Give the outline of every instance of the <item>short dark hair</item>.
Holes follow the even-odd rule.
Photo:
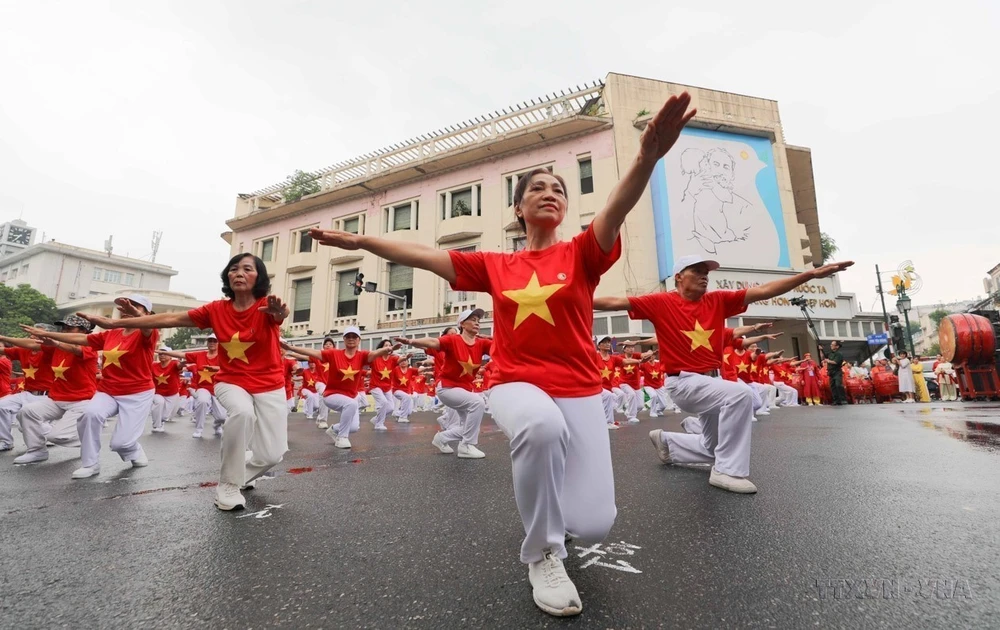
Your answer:
[[[444,336],[448,334],[448,331],[454,328],[457,329],[457,327],[452,325],[449,325],[442,331],[441,336]]]
[[[564,199],[566,196],[567,187],[564,179],[559,175],[554,174],[547,168],[541,167],[533,170],[519,178],[514,192],[513,205],[516,209],[522,200],[528,185],[534,176],[540,174],[544,174],[552,176],[558,180],[563,189]],[[517,220],[521,226],[522,230],[526,232],[526,223],[523,216],[516,216]]]
[[[240,253],[230,259],[226,266],[221,273],[221,278],[223,286],[222,291],[227,298],[232,299],[236,296],[229,283],[228,273],[231,268],[245,258],[249,257],[254,260],[257,276],[256,282],[252,289],[253,298],[259,299],[269,295],[271,288],[270,279],[264,262],[258,257],[249,253]]]
[[[327,342],[329,342],[335,346],[336,346],[336,341],[331,337],[328,336],[324,338],[323,342],[324,346]]]
[[[392,345],[392,341],[389,339],[382,339],[378,344],[376,348],[376,350],[380,349],[386,345],[387,344]]]

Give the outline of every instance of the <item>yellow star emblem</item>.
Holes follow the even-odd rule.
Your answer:
[[[467,374],[472,375],[476,372],[474,371],[479,368],[479,364],[472,362],[470,354],[468,361],[458,361],[458,363],[462,368],[462,376]]]
[[[52,366],[52,370],[54,374],[54,379],[67,380],[64,375],[70,366],[64,366],[65,361],[61,361],[59,366]]]
[[[320,364],[323,366],[323,370],[326,372],[328,372],[330,368],[330,366],[329,362],[328,362]]]
[[[350,366],[346,369],[340,369],[343,375],[342,380],[350,380],[354,379],[359,372],[359,370],[355,370]]]
[[[621,373],[619,369],[617,367],[614,371],[614,375],[617,377],[620,377]]]
[[[399,380],[400,384],[405,385],[408,383],[408,377],[404,376],[400,376],[398,380]]]
[[[757,364],[752,364],[750,368],[750,372],[752,373],[756,373],[758,371],[758,367]]]
[[[24,390],[25,388],[25,384],[23,380],[22,382],[18,383],[18,389],[20,390]]]
[[[249,364],[249,360],[246,355],[246,351],[256,342],[242,342],[240,339],[240,332],[235,332],[229,342],[219,343],[225,350],[231,363],[236,360],[241,360],[245,363]]]
[[[631,374],[634,370],[634,365],[630,364],[630,365],[625,366],[625,372]]]
[[[555,325],[552,315],[547,305],[547,299],[566,285],[562,284],[551,284],[543,287],[539,283],[536,272],[533,272],[528,284],[522,289],[502,291],[504,296],[516,302],[518,307],[513,328],[515,329],[533,314],[537,316],[551,325]]]
[[[738,366],[738,371],[739,373],[746,372],[748,367],[749,366],[745,363],[740,363]]]
[[[108,366],[115,365],[122,369],[120,358],[129,351],[119,351],[120,344],[109,350],[107,349],[103,351],[105,370]]]
[[[157,384],[164,385],[166,385],[168,381],[168,376],[164,375],[157,375],[159,376],[155,376],[155,381],[156,379]]]
[[[391,372],[392,371],[387,368],[383,368],[385,369],[379,370],[380,376],[381,374],[382,379],[389,379],[391,376]]]
[[[600,372],[602,379],[608,379],[611,375],[611,370],[609,369],[605,366],[600,371]]]
[[[32,367],[24,367],[23,372],[26,378],[34,379],[37,371],[40,368]]]
[[[203,383],[205,382],[212,383],[214,376],[214,372],[206,369],[202,369],[202,370],[198,372],[199,376],[199,383]]]
[[[691,346],[690,351],[694,351],[700,347],[704,347],[711,351],[712,347],[710,341],[710,336],[714,333],[714,329],[705,330],[700,323],[696,320],[694,330],[690,331],[680,331],[691,340]]]
[[[650,372],[651,377],[655,379],[659,377],[660,372],[655,370]]]
[[[733,355],[730,353],[725,353],[723,357],[723,361],[724,363],[728,363],[730,358]]]
[[[315,381],[313,379],[309,379],[308,381],[308,385],[311,387],[315,385]]]

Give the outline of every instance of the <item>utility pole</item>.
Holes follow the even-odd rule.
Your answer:
[[[893,351],[891,339],[892,339],[889,319],[886,308],[883,289],[881,281],[881,276],[878,264],[875,264],[877,280],[877,291],[879,294],[884,318],[885,330],[887,334],[890,351]]]

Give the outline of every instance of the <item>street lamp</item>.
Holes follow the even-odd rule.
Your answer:
[[[906,294],[904,285],[901,283],[897,288],[898,297],[896,305],[898,311],[903,314],[906,327],[906,332],[911,356],[914,356],[914,346],[908,317],[908,313],[912,303],[910,297]]]

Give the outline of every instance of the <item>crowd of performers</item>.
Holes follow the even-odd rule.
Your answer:
[[[682,256],[674,265],[675,290],[632,297],[593,297],[601,277],[622,255],[620,228],[645,190],[656,162],[666,154],[694,113],[687,92],[670,98],[642,131],[636,156],[589,227],[566,242],[556,233],[567,212],[566,186],[560,177],[540,168],[519,178],[514,194],[514,212],[526,234],[526,249],[512,254],[449,251],[365,235],[315,229],[310,235],[321,244],[347,250],[365,249],[385,260],[434,272],[457,290],[489,293],[493,304],[493,338],[479,336],[480,310],[463,312],[456,325],[437,338],[388,340],[372,351],[361,349],[358,329],[346,329],[340,349],[332,338],[320,350],[290,346],[279,334],[289,307],[272,294],[265,263],[251,254],[236,254],[221,273],[224,298],[184,313],[156,313],[143,295],[119,300],[120,317],[73,316],[50,326],[25,327],[27,339],[2,338],[7,356],[20,362],[25,374],[17,392],[0,399],[0,441],[9,449],[16,419],[28,449],[14,461],[37,464],[48,459],[47,445],[79,446],[82,460],[74,479],[100,474],[101,427],[117,415],[109,447],[136,468],[150,464],[140,442],[148,416],[159,433],[178,405],[191,411],[199,438],[209,414],[221,443],[221,472],[214,503],[222,511],[245,506],[244,493],[288,451],[287,415],[295,403],[292,386],[297,360],[309,361],[302,373],[308,415],[331,436],[337,448],[351,449],[350,434],[359,429],[364,378],[376,408],[373,431],[384,431],[390,413],[404,424],[415,408],[428,408],[432,391],[444,409],[432,447],[464,459],[483,459],[477,439],[485,410],[509,440],[515,501],[526,533],[520,549],[536,606],[554,616],[578,615],[583,603],[563,564],[569,539],[596,544],[608,535],[617,515],[610,442],[616,408],[634,425],[648,394],[653,415],[686,412],[682,431],[653,430],[648,434],[661,463],[707,465],[709,485],[739,494],[757,492],[750,478],[751,422],[774,406],[797,403],[790,373],[814,376],[820,366],[806,356],[800,362],[758,349],[764,327],[727,329],[724,322],[744,312],[750,303],[781,295],[808,281],[832,275],[852,263],[837,263],[747,289],[708,291],[708,276],[719,265],[708,257]],[[609,339],[592,340],[593,310],[618,310],[653,323],[656,339],[638,340],[612,355]],[[207,351],[178,353],[159,345],[157,329],[192,327],[212,330]],[[417,347],[434,360],[416,365],[395,351],[402,345]],[[818,394],[807,387],[800,396],[815,404]],[[182,360],[192,377],[183,383]],[[98,379],[97,352],[103,357]]]

